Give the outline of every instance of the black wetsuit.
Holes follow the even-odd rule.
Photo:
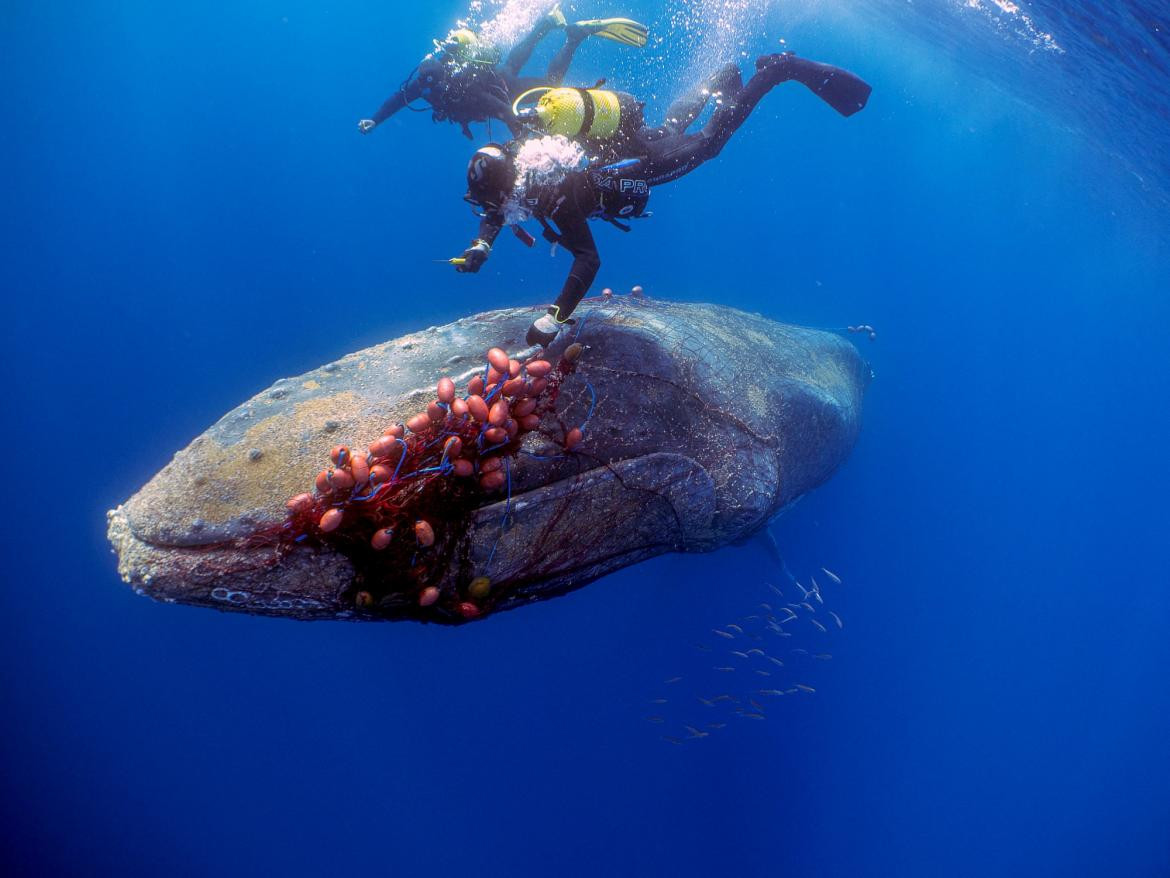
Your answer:
[[[527,193],[534,218],[546,226],[546,236],[565,247],[575,257],[569,275],[549,312],[563,322],[587,293],[602,263],[588,223],[592,217],[614,221],[641,214],[651,186],[676,180],[717,155],[766,94],[780,82],[797,79],[825,97],[817,88],[845,71],[782,54],[761,58],[755,75],[744,85],[736,65],[727,65],[712,78],[710,86],[723,94],[723,102],[700,131],[688,134],[686,129],[699,116],[711,92],[708,86],[676,102],[668,109],[666,121],[659,127],[645,128],[586,170],[572,173],[555,187],[539,187]],[[502,215],[490,213],[481,221],[478,238],[491,245],[503,226]],[[637,160],[632,167],[608,171],[603,167],[619,158]],[[855,110],[862,108],[869,87],[861,83],[863,96]]]
[[[512,101],[526,90],[545,85],[558,85],[562,82],[577,49],[589,32],[567,25],[565,44],[552,60],[543,79],[520,76],[520,70],[527,63],[539,42],[558,27],[547,18],[542,20],[524,40],[516,45],[502,64],[462,61],[443,55],[423,61],[412,75],[373,115],[372,120],[379,124],[421,98],[431,106],[433,121],[450,121],[461,126],[464,134],[471,140],[470,123],[497,119],[504,123],[515,137],[523,131],[512,111]]]

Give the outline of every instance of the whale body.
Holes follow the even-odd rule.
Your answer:
[[[548,419],[555,429],[528,434],[510,464],[510,495],[486,494],[457,521],[459,540],[435,582],[442,593],[456,594],[475,575],[490,574],[495,612],[565,593],[614,571],[666,552],[707,552],[751,537],[784,507],[829,478],[847,457],[860,431],[862,398],[871,373],[851,343],[832,333],[791,326],[722,306],[624,298],[587,301],[578,325],[563,335],[585,348]],[[421,615],[415,603],[388,599],[369,611],[355,608],[355,595],[370,578],[393,573],[374,570],[368,560],[323,543],[274,547],[252,536],[278,530],[288,517],[285,502],[310,484],[330,446],[343,441],[359,448],[434,401],[436,381],[448,375],[459,384],[481,371],[485,351],[494,346],[518,348],[535,311],[527,307],[480,314],[361,350],[299,377],[283,379],[229,413],[184,449],[135,495],[107,515],[121,577],[138,592],[162,601],[300,619],[421,619],[462,623],[454,614]],[[557,442],[558,429],[588,420],[584,439],[570,454]]]

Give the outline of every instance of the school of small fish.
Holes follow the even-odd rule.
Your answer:
[[[660,696],[647,700],[660,711],[646,717],[646,721],[660,725],[668,725],[664,705],[684,710],[717,711],[717,715],[695,720],[693,713],[675,734],[661,734],[662,741],[680,746],[688,742],[710,737],[711,733],[728,727],[732,719],[764,720],[777,697],[816,693],[816,689],[806,682],[793,680],[785,685],[759,679],[802,674],[801,666],[812,672],[814,662],[831,660],[832,653],[785,645],[785,639],[815,637],[829,634],[830,626],[816,618],[818,608],[824,608],[825,599],[821,584],[810,574],[807,587],[789,571],[787,564],[781,561],[781,566],[788,583],[786,589],[769,582],[764,584],[781,602],[760,602],[753,613],[713,629],[716,645],[702,642],[694,644],[695,651],[715,658],[709,669],[732,683],[732,691],[694,693],[668,698]],[[842,577],[822,566],[819,571],[834,586],[843,585]],[[835,611],[824,609],[825,614],[837,630],[845,628],[842,619]],[[691,675],[691,685],[726,687],[701,683],[704,673]],[[678,684],[684,680],[684,675],[665,679],[663,684]],[[718,655],[733,659],[719,661]]]

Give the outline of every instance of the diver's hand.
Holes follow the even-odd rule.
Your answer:
[[[477,273],[482,266],[487,260],[491,250],[491,246],[486,240],[478,239],[462,254],[462,261],[456,264],[456,270],[462,273]]]
[[[482,249],[475,247],[466,249],[462,255],[463,262],[456,265],[456,270],[461,273],[477,273],[488,258],[488,252]]]
[[[375,121],[371,119],[363,119],[359,121],[358,126],[360,133],[367,134],[376,127]]]

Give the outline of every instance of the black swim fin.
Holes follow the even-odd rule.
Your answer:
[[[781,65],[789,78],[803,84],[842,115],[848,117],[864,108],[873,88],[854,74],[844,69],[806,59],[787,53]]]

